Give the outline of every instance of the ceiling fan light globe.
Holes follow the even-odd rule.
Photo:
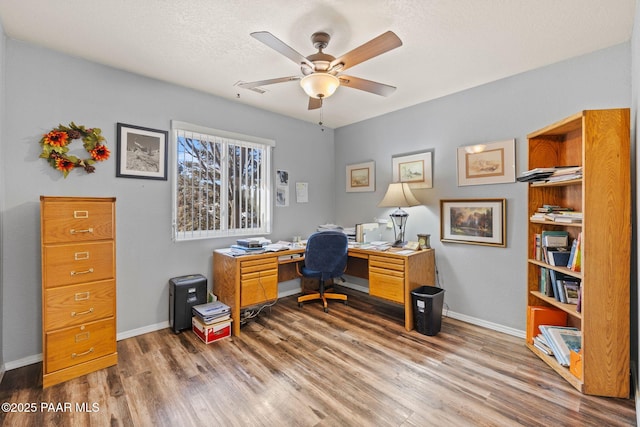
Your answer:
[[[336,76],[326,73],[321,73],[317,72],[312,74],[308,75],[301,79],[300,84],[303,89],[308,96],[316,99],[323,98],[327,98],[333,94],[341,83]]]

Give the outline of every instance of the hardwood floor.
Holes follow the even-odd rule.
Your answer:
[[[284,298],[254,321],[243,327],[242,335],[206,345],[188,330],[176,336],[169,328],[118,342],[119,365],[42,390],[40,363],[7,372],[0,386],[0,401],[21,405],[36,404],[33,413],[1,412],[0,420],[4,426],[342,426],[550,426],[635,426],[634,400],[603,398],[581,395],[528,350],[520,339],[445,317],[439,335],[431,337],[404,330],[402,309],[356,293],[349,298],[349,306],[330,301],[330,313],[324,313],[319,303],[310,303],[300,310],[294,297]]]

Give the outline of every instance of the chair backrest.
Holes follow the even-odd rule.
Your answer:
[[[321,231],[313,234],[308,238],[305,253],[305,268],[322,273],[322,279],[327,279],[341,276],[344,272],[347,263],[348,245],[348,238],[343,232],[337,231]]]

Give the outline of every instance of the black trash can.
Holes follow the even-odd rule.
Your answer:
[[[413,315],[415,327],[419,333],[430,336],[435,336],[440,332],[442,320],[442,313],[444,294],[444,289],[431,286],[421,286],[411,291],[413,306]]]

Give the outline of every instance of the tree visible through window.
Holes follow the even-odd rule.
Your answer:
[[[174,236],[176,240],[184,240],[230,236],[265,234],[271,232],[271,149],[275,145],[273,141],[173,121],[172,130],[176,156],[174,179]]]

